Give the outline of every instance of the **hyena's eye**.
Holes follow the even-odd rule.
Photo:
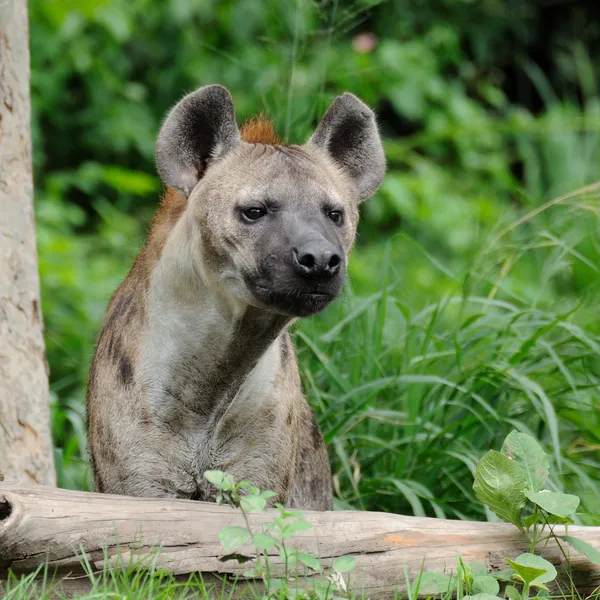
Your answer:
[[[242,210],[242,214],[245,220],[250,221],[255,221],[265,216],[267,211],[261,207],[253,207]]]
[[[329,219],[333,221],[334,223],[339,224],[342,222],[343,215],[342,211],[338,210],[330,210],[327,215]]]

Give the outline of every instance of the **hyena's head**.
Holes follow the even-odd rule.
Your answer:
[[[188,206],[199,240],[198,256],[214,283],[242,302],[291,316],[306,316],[320,311],[338,295],[342,287],[347,265],[347,259],[355,238],[359,203],[373,194],[382,180],[385,169],[385,158],[372,111],[356,97],[347,93],[334,100],[311,138],[303,145],[281,145],[277,143],[250,143],[244,140],[237,127],[232,98],[225,88],[215,85],[202,88],[184,97],[167,116],[157,141],[157,166],[164,183],[178,190],[188,198]]]

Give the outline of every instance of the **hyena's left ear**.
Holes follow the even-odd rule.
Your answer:
[[[355,182],[361,200],[368,198],[377,190],[385,173],[385,157],[373,111],[353,94],[345,93],[335,99],[327,111],[308,143],[319,147],[328,152],[335,162],[342,166]]]
[[[187,95],[170,111],[159,133],[156,148],[156,162],[158,171],[164,183],[179,190],[187,197],[204,174],[209,161],[221,157],[239,143],[240,135],[236,122],[232,97],[227,89],[219,85],[209,85]]]

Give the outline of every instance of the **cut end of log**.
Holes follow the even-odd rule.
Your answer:
[[[19,520],[20,522],[19,516],[22,512],[19,508],[19,502],[17,497],[13,493],[9,492],[0,491],[0,539],[4,536],[6,536],[8,531],[12,529]],[[2,548],[0,548],[0,563],[2,559]]]
[[[11,503],[9,499],[4,495],[0,495],[0,521],[4,521],[8,519],[13,512],[13,508]]]

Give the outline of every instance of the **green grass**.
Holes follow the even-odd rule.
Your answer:
[[[200,577],[195,575],[183,581],[179,581],[171,574],[152,566],[148,569],[126,568],[122,570],[108,569],[91,577],[91,588],[90,592],[75,595],[80,600],[120,599],[135,600],[176,600],[193,597],[198,598],[229,598],[232,585],[218,584],[205,585]],[[52,600],[68,598],[50,578],[42,576],[36,582],[34,574],[20,579],[14,578],[7,583],[5,600]]]
[[[4,600],[66,600],[71,597],[81,600],[181,600],[185,598],[197,598],[207,600],[230,600],[234,598],[242,598],[248,600],[264,600],[265,596],[259,586],[239,588],[235,581],[219,581],[212,583],[205,583],[201,576],[194,574],[187,578],[178,578],[156,566],[156,556],[143,564],[133,564],[125,566],[119,570],[105,567],[101,573],[94,573],[88,561],[82,560],[83,569],[89,576],[91,587],[89,592],[68,596],[64,595],[44,570],[21,577],[12,577],[6,582]],[[408,583],[406,593],[393,595],[396,600],[414,600],[418,597],[436,598],[440,600],[452,600],[464,596],[464,589],[456,595],[451,592],[423,594],[426,574],[417,572],[411,579],[404,564],[400,562],[397,566],[398,571]],[[549,599],[554,598],[558,600],[600,600],[600,589],[584,597],[574,590],[572,586],[568,588],[562,585],[558,594],[544,596]],[[290,600],[290,595],[276,594],[270,597],[274,600]],[[458,579],[462,579],[462,564],[457,560],[456,572]],[[349,593],[346,597],[358,600],[364,596]],[[303,586],[303,581],[301,577],[297,581],[299,587]],[[296,596],[307,600],[307,596]]]
[[[581,522],[600,523],[600,339],[595,319],[598,296],[595,286],[580,298],[557,292],[564,271],[576,272],[579,263],[597,272],[600,262],[591,262],[576,248],[592,241],[598,218],[586,234],[580,224],[589,208],[598,211],[597,185],[538,209],[514,223],[501,223],[483,241],[480,249],[460,273],[451,273],[430,256],[409,264],[412,270],[428,260],[451,283],[444,294],[433,302],[414,302],[414,292],[392,277],[391,255],[401,256],[393,241],[379,266],[381,289],[367,298],[350,293],[318,319],[301,323],[295,334],[305,388],[315,408],[335,465],[334,477],[339,506],[450,518],[491,518],[476,501],[471,487],[476,460],[489,448],[498,448],[508,432],[515,428],[540,440],[553,462],[551,488],[582,496]],[[572,227],[579,227],[579,244],[564,243]]]

